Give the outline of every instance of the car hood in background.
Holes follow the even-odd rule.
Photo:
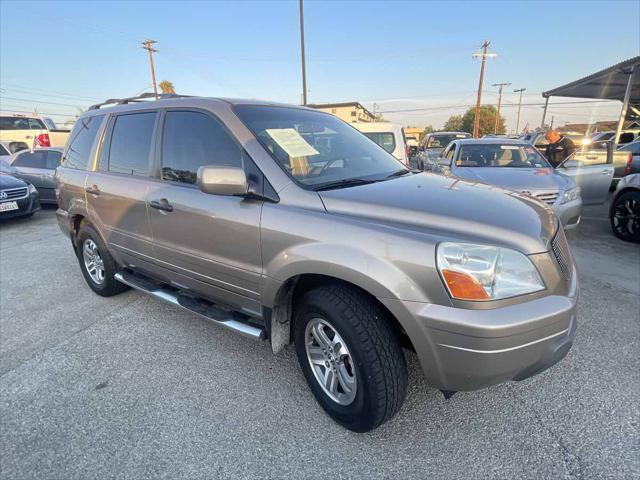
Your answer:
[[[24,181],[20,179],[10,175],[2,173],[0,176],[0,190],[15,188],[26,187],[28,184]]]
[[[525,191],[540,191],[538,190],[562,191],[567,190],[575,186],[574,181],[569,177],[562,175],[551,168],[517,168],[495,167],[457,167],[453,173],[457,177],[472,181],[479,181],[487,184],[494,185],[507,189],[520,192]]]
[[[400,177],[367,185],[318,192],[328,212],[376,221],[399,228],[407,228],[428,234],[436,234],[440,240],[452,239],[460,241],[472,241],[510,246],[528,254],[547,251],[549,243],[556,230],[556,220],[550,208],[528,197],[496,187],[428,173]]]

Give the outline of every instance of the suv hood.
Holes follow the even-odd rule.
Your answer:
[[[542,190],[565,191],[575,186],[574,181],[570,178],[557,173],[551,168],[516,168],[494,167],[457,167],[454,171],[454,175],[459,178],[495,185],[511,190],[519,191]]]
[[[443,240],[473,241],[508,246],[527,254],[545,252],[556,229],[557,222],[550,208],[526,196],[504,190],[498,187],[427,173],[422,173],[354,187],[318,192],[329,213],[346,215],[430,234],[436,234]]]

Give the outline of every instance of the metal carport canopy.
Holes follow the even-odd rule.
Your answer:
[[[541,95],[545,98],[553,96],[585,98],[615,100],[624,101],[629,76],[634,68],[640,65],[640,56],[636,56],[593,74],[567,84],[545,92]],[[632,84],[629,102],[632,104],[640,104],[640,77],[636,77],[636,79]]]
[[[618,143],[629,105],[637,112],[639,110],[632,106],[640,105],[640,56],[636,56],[600,71],[557,88],[542,93],[542,97],[546,99],[542,119],[541,126],[543,129],[549,101],[552,96],[611,100],[618,100],[623,103],[615,138],[615,143]]]

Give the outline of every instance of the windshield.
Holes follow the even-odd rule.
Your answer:
[[[406,169],[401,163],[370,139],[336,117],[328,114],[295,108],[247,105],[235,106],[236,113],[276,161],[291,177],[302,185],[316,190],[326,184],[357,179],[376,181],[388,178],[390,174]]]
[[[619,148],[618,150],[623,151],[628,151],[634,153],[632,154],[636,154],[640,153],[640,141],[630,143],[626,145]]]
[[[427,143],[426,147],[427,149],[434,148],[444,148],[452,141],[459,139],[467,138],[470,136],[467,134],[443,134],[441,135],[435,135],[430,137]]]
[[[529,145],[485,144],[475,144],[473,145],[462,145],[456,162],[456,166],[461,167],[492,167],[515,168],[550,168],[549,164],[539,152],[533,147]]]

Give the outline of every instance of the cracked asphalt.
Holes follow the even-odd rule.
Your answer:
[[[410,381],[406,404],[394,419],[373,432],[359,435],[342,429],[323,413],[307,388],[292,349],[273,357],[267,344],[246,339],[134,291],[106,299],[95,295],[86,287],[68,241],[58,229],[53,209],[43,210],[30,219],[10,221],[0,226],[0,479],[205,478],[636,478],[640,477],[640,247],[617,240],[610,232],[603,207],[586,208],[584,222],[568,235],[580,272],[579,328],[574,346],[565,360],[537,377],[480,391],[458,394],[448,401],[423,381],[415,356],[409,353]]]

